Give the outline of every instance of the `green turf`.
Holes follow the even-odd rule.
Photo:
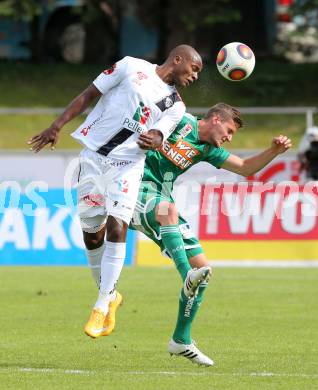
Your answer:
[[[82,327],[88,317],[91,306],[96,297],[95,287],[86,268],[55,267],[0,267],[0,294],[1,298],[0,389],[133,389],[168,390],[190,388],[194,389],[239,390],[313,390],[318,388],[318,376],[317,361],[318,350],[317,269],[216,269],[194,327],[193,335],[199,346],[215,360],[215,368],[201,368],[182,358],[170,358],[165,348],[174,327],[180,283],[175,270],[166,268],[125,268],[118,287],[124,296],[125,302],[118,315],[116,331],[110,337],[93,340],[84,335]]]
[[[295,147],[297,147],[305,129],[305,124],[304,115],[246,115],[243,116],[246,125],[234,138],[231,145],[227,145],[228,149],[247,148],[255,149],[258,148],[265,148],[269,146],[272,137],[282,133],[288,135],[292,140]],[[44,130],[53,121],[55,117],[51,115],[14,115],[12,116],[4,115],[0,117],[1,121],[0,128],[0,149],[20,149],[22,150],[27,148],[26,142],[31,136]],[[80,149],[81,147],[73,138],[69,136],[70,132],[77,128],[80,124],[83,118],[77,118],[66,126],[62,131],[59,142],[57,146],[58,149]]]
[[[304,115],[254,115],[247,114],[242,115],[244,122],[244,127],[237,132],[233,138],[231,144],[226,144],[225,147],[230,150],[233,149],[251,149],[266,148],[270,146],[272,138],[281,134],[288,136],[292,140],[293,146],[297,150],[300,140],[304,133],[306,127]]]
[[[47,128],[53,121],[56,117],[52,115],[15,115],[11,116],[3,115],[0,118],[1,122],[0,127],[0,149],[16,149],[25,150],[29,148],[27,141],[34,135],[39,133]],[[64,127],[60,135],[60,139],[57,145],[57,149],[79,149],[81,148],[80,144],[73,139],[69,134],[73,131],[80,125],[83,120],[81,117],[75,119]]]

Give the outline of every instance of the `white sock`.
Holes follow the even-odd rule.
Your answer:
[[[95,280],[97,287],[99,286],[100,282],[100,273],[102,257],[105,249],[105,243],[99,247],[99,248],[91,250],[86,249],[86,254],[88,259],[89,265],[93,279]]]
[[[118,280],[123,266],[126,253],[126,243],[117,243],[105,241],[105,249],[102,257],[101,266],[101,274],[99,290],[99,295],[96,303],[94,308],[97,308],[106,314],[107,314],[108,310],[108,306],[111,299],[113,297],[116,286]]]

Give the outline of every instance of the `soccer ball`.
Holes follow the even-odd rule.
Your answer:
[[[255,65],[255,57],[253,51],[246,45],[242,43],[238,42],[233,42],[224,46],[219,52],[217,56],[216,63],[218,69],[222,76],[229,80],[234,81],[240,81],[244,80],[249,77],[253,70]]]

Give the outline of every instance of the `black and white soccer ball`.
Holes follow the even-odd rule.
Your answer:
[[[217,56],[216,63],[218,69],[222,76],[231,81],[240,81],[244,80],[250,76],[253,71],[255,64],[255,57],[253,51],[246,45],[242,43],[238,42],[232,42],[222,47]]]

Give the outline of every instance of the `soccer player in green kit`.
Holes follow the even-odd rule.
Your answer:
[[[213,361],[199,350],[191,339],[191,326],[199,307],[211,273],[210,267],[199,242],[193,235],[186,220],[179,215],[171,195],[174,181],[183,173],[193,165],[203,160],[218,168],[223,168],[244,176],[248,176],[255,173],[264,167],[278,155],[291,148],[291,141],[285,136],[280,136],[273,139],[270,147],[257,155],[244,159],[231,154],[221,146],[226,142],[231,142],[233,136],[242,125],[240,114],[235,108],[223,103],[219,103],[211,108],[203,119],[199,120],[189,114],[185,114],[178,126],[159,150],[148,152],[143,177],[133,218],[130,227],[143,232],[152,240],[160,246],[161,250],[172,258],[184,283],[180,293],[178,318],[174,333],[168,345],[168,353],[183,356],[196,363],[206,366],[213,366]],[[98,264],[90,264],[97,272]]]

